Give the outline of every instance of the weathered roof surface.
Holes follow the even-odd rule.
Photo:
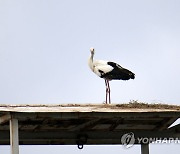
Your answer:
[[[26,105],[28,104],[22,105],[0,105],[0,111],[20,112],[150,112],[155,111],[153,112],[158,112],[167,111],[165,112],[172,111],[180,111],[180,106],[176,105],[158,104],[154,104],[136,103],[131,103],[127,104],[118,104],[112,105],[114,104],[108,105],[103,104],[101,105],[83,104],[75,104],[57,105],[41,105],[43,104],[35,105]]]
[[[128,132],[133,132],[136,137],[169,137],[173,138],[178,137],[180,138],[180,124],[170,128],[168,127],[175,121],[180,117],[180,106],[173,105],[159,104],[130,103],[129,103],[127,104],[101,105],[79,104],[55,105],[0,105],[0,144],[9,144],[9,120],[13,118],[18,119],[19,127],[19,141],[21,145],[28,144],[45,145],[49,144],[53,145],[62,144],[69,144],[67,145],[77,144],[83,140],[83,144],[121,144],[120,139],[122,135]]]

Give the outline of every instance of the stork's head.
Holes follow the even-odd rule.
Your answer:
[[[90,49],[91,54],[94,54],[95,50],[92,46]]]

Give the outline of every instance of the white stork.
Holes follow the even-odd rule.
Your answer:
[[[105,79],[106,91],[106,102],[105,102],[107,105],[107,99],[109,95],[109,104],[111,103],[110,94],[110,88],[109,81],[112,80],[126,80],[133,79],[135,78],[135,74],[130,71],[129,70],[122,67],[118,64],[114,62],[101,60],[94,60],[93,58],[95,53],[95,49],[94,48],[90,48],[91,55],[90,56],[88,60],[88,64],[91,70],[100,77],[104,79]]]

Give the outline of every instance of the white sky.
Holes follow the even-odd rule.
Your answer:
[[[180,97],[179,93],[180,89],[180,31],[180,1],[176,0],[109,0],[36,0],[26,1],[28,0],[0,0],[0,69],[1,73],[0,78],[0,104],[24,104],[28,103],[32,104],[41,103],[53,104],[70,103],[102,103],[105,98],[105,88],[104,81],[92,73],[88,67],[87,62],[90,53],[89,49],[92,45],[96,50],[95,58],[114,61],[134,72],[137,79],[125,82],[123,81],[111,81],[112,102],[117,103],[123,103],[132,100],[137,100],[150,103],[159,103],[179,104]],[[102,146],[98,147],[91,147],[76,153],[90,153],[98,151],[105,153],[140,153],[140,148],[136,147],[131,150],[123,151],[121,146]],[[168,149],[173,150],[173,153],[179,153],[177,145],[164,145],[156,146],[152,145],[151,151],[155,153],[163,152],[165,154],[169,153]],[[75,152],[76,147],[58,146],[56,151],[52,148],[47,146],[46,149],[51,149],[51,153],[59,153],[64,149],[64,153]],[[22,153],[38,153],[40,149],[44,154],[48,151],[37,147],[33,148],[25,146],[21,148]],[[2,147],[3,150],[7,152],[9,147]]]

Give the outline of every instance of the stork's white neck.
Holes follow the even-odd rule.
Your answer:
[[[93,61],[94,54],[91,53],[91,54],[88,60],[88,64],[91,70],[94,71],[93,68],[94,70]]]

